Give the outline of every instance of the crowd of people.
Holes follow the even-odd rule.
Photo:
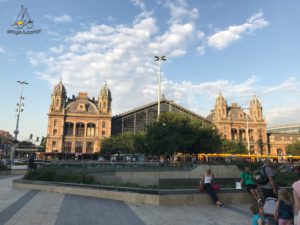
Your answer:
[[[265,176],[265,182],[260,176],[260,181],[258,175],[252,173],[249,167],[245,167],[240,175],[241,183],[251,195],[254,201],[250,208],[253,215],[252,220],[252,225],[265,225],[267,224],[290,225],[294,224],[294,206],[295,206],[297,214],[300,209],[300,180],[293,183],[292,187],[293,193],[284,188],[278,189],[278,185],[276,184],[275,173],[272,167],[272,162],[268,159],[266,159],[263,165],[260,169]],[[210,169],[207,169],[206,173],[201,178],[200,183],[203,188],[211,198],[214,204],[218,207],[224,207],[224,205],[218,197],[215,189],[213,186],[213,181],[214,175]],[[300,215],[297,219],[297,224],[300,225]],[[269,208],[268,204],[273,204],[273,206]]]

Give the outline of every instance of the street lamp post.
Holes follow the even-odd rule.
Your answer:
[[[159,62],[158,63],[158,107],[157,116],[157,120],[159,120],[160,114],[160,97],[161,93],[160,95],[161,89],[160,91],[161,87],[160,89],[161,83],[161,61],[166,61],[166,60],[165,56],[155,56],[155,61]]]
[[[247,137],[247,141],[248,153],[250,156],[250,141],[249,126],[248,115],[246,111],[245,115],[246,113],[246,127]],[[246,110],[249,108],[244,108]]]
[[[19,131],[18,129],[19,123],[20,114],[23,110],[22,106],[23,108],[24,104],[21,102],[24,100],[23,93],[23,87],[25,84],[29,84],[25,81],[17,81],[21,86],[20,96],[19,99],[19,103],[17,103],[17,110],[16,108],[17,114],[17,119],[16,128],[14,132],[15,136],[14,139],[14,143],[13,147],[11,151],[11,157],[10,155],[11,163],[11,167],[13,166],[14,162],[14,158],[16,147],[17,142],[17,138]]]

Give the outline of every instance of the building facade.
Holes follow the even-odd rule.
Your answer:
[[[157,120],[158,103],[157,101],[134,109],[115,116],[112,119],[112,135],[116,135],[121,134],[128,132],[134,133],[134,134],[142,131],[146,131],[147,126]],[[207,124],[211,125],[211,122],[207,120],[203,117],[175,103],[174,101],[165,99],[164,95],[160,102],[160,112],[166,112],[183,113],[197,119],[202,120],[203,124]]]
[[[254,95],[249,104],[249,108],[244,108],[240,107],[237,103],[233,103],[229,106],[226,101],[221,92],[215,102],[214,108],[211,113],[207,118],[210,121],[216,126],[219,131],[220,135],[225,139],[233,141],[240,141],[247,146],[248,150],[251,154],[267,154],[268,152],[267,135],[266,124],[265,120],[263,116],[262,106],[258,98]]]
[[[276,155],[286,155],[286,148],[288,145],[300,140],[300,124],[291,124],[287,125],[283,125],[271,127],[267,129],[268,136],[269,142],[269,148],[272,150],[270,151],[278,154]]]
[[[100,92],[97,100],[89,98],[87,93],[82,92],[81,91],[77,97],[67,98],[67,94],[66,89],[62,83],[61,80],[54,88],[51,97],[51,102],[48,117],[48,125],[46,151],[48,153],[80,154],[92,154],[100,151],[100,140],[105,137],[110,137],[111,133],[111,120],[112,116],[111,101],[112,103],[111,93],[106,84],[103,87]]]

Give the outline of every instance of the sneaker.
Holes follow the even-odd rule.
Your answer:
[[[220,208],[224,208],[225,207],[224,204],[217,204],[217,207]]]

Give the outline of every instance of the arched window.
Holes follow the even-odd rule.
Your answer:
[[[77,123],[76,126],[76,130],[75,134],[76,132],[76,137],[84,137],[84,133],[85,125],[82,123]]]
[[[56,106],[59,106],[59,99],[56,99]]]
[[[86,136],[91,137],[95,136],[95,124],[91,123],[88,123],[87,126],[87,132]]]
[[[74,127],[73,123],[67,122],[66,121],[64,128],[64,132],[65,136],[73,136],[73,131]]]
[[[93,153],[94,147],[94,142],[87,142],[86,149],[86,153]]]
[[[58,126],[57,125],[57,120],[55,119],[53,123],[54,127]]]
[[[103,102],[103,108],[106,108],[106,102]]]
[[[83,146],[83,142],[76,142],[75,145],[75,152],[78,153],[82,153]]]
[[[106,128],[106,124],[104,120],[102,123],[102,129]]]

